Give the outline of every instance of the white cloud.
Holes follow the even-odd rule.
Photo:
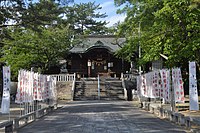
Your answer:
[[[113,6],[113,2],[111,1],[107,1],[109,2],[105,2],[99,5],[103,8],[107,8],[105,7]]]
[[[100,4],[100,5],[102,8],[100,11],[100,13],[107,13],[105,14],[109,16],[104,19],[98,19],[101,20],[106,20],[106,22],[110,22],[105,26],[109,27],[114,25],[112,24],[114,24],[120,21],[121,22],[123,22],[126,16],[125,14],[116,14],[117,8],[116,6],[115,8],[114,1],[107,1],[105,2]]]
[[[102,13],[105,13],[109,16],[115,14],[116,14],[116,7],[114,6],[114,2],[112,1],[107,1],[109,2],[105,2],[99,5],[103,8],[99,11]]]
[[[121,22],[123,22],[126,16],[125,14],[116,14],[116,12],[118,8],[119,7],[115,7],[114,2],[114,0],[107,0],[109,1],[103,0],[99,0],[101,1],[96,1],[97,3],[95,4],[100,4],[100,8],[101,7],[103,8],[100,10],[96,10],[95,13],[99,13],[102,14],[107,13],[105,14],[109,16],[105,18],[98,18],[94,20],[100,21],[104,21],[109,22],[106,26],[108,27],[112,26],[116,23],[120,21]],[[74,0],[77,2],[75,3],[82,2],[82,0]],[[93,1],[95,0],[85,0],[85,2]]]
[[[116,15],[112,16],[107,19],[107,22],[110,22],[105,26],[109,27],[112,26],[116,23],[120,21],[121,22],[123,22],[126,17],[126,15],[122,14],[118,15]]]

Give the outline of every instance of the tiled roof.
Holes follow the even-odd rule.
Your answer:
[[[101,35],[97,36],[88,36],[83,39],[82,39],[81,43],[78,44],[73,47],[70,51],[72,53],[84,53],[88,51],[89,49],[94,47],[99,48],[106,48],[111,52],[116,52],[119,48],[120,50],[120,46],[118,45],[123,45],[124,41],[125,43],[125,38],[116,38],[115,36],[105,35]]]

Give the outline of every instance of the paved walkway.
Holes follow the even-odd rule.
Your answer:
[[[37,121],[30,124],[25,127],[18,130],[18,133],[77,133],[168,133],[187,132],[184,130],[169,122],[155,117],[154,115],[141,110],[134,106],[132,102],[122,101],[112,102],[114,101],[83,101],[79,102],[75,101],[66,104],[63,108],[57,110]]]

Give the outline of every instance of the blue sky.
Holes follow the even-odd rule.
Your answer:
[[[107,24],[107,27],[111,26],[119,21],[122,22],[125,18],[125,14],[116,14],[116,12],[119,7],[115,7],[114,2],[114,0],[74,0],[74,3],[82,3],[95,2],[95,4],[101,4],[99,5],[103,8],[97,12],[103,13],[107,13],[105,14],[109,16],[103,19],[104,20],[105,20],[110,23]],[[34,0],[35,2],[39,0]]]
[[[123,21],[125,17],[125,15],[123,14],[116,14],[116,12],[119,7],[115,7],[114,2],[114,0],[95,0],[97,1],[93,0],[74,0],[75,3],[82,3],[95,2],[95,4],[101,4],[99,5],[103,8],[102,9],[98,11],[101,13],[105,13],[109,16],[104,19],[105,20],[108,22],[110,23],[106,25],[109,26],[107,27],[111,26],[119,21]]]

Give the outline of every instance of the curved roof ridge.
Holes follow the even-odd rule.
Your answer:
[[[112,35],[92,35],[92,36],[90,35],[83,39],[83,41],[79,44],[74,46],[70,51],[72,53],[83,53],[87,51],[87,49],[88,49],[96,45],[96,49],[98,45],[99,47],[104,46],[109,47],[110,51],[110,52],[114,52],[118,50],[119,49],[121,48],[119,46],[118,43],[120,44],[123,44],[125,42],[125,38],[118,38],[116,41],[116,36]]]

